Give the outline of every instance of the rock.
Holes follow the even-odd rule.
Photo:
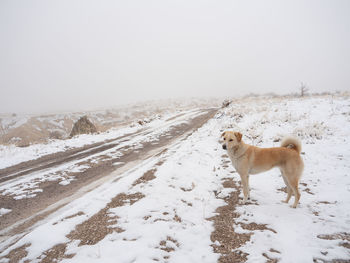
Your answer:
[[[52,139],[61,139],[63,138],[63,134],[59,131],[53,131],[49,133],[49,138]]]
[[[30,146],[30,143],[27,141],[29,140],[23,139],[19,141],[15,144],[18,148],[19,147],[24,148]]]
[[[97,129],[95,125],[89,120],[87,116],[82,116],[78,121],[74,123],[72,130],[70,134],[70,137],[81,134],[86,134],[97,133]]]
[[[233,101],[228,100],[224,100],[222,104],[222,108],[224,108],[228,107],[231,103]]]

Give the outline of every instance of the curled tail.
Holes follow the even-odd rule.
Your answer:
[[[284,147],[296,150],[300,155],[300,153],[302,148],[301,141],[298,139],[294,137],[287,137],[283,139],[281,143],[281,147]]]

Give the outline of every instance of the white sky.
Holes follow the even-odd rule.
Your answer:
[[[204,96],[232,96],[245,94],[250,92],[263,93],[269,92],[286,93],[297,91],[301,81],[305,82],[312,92],[350,90],[350,1],[326,0],[285,1],[184,0],[127,0],[95,1],[87,0],[33,1],[1,0],[0,8],[0,112],[31,112],[86,109],[111,106],[135,101],[173,97]]]

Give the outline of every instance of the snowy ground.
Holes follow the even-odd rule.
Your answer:
[[[142,147],[142,143],[149,142],[156,144],[159,136],[167,133],[173,126],[180,125],[204,113],[202,110],[194,109],[195,110],[184,111],[179,114],[172,114],[153,121],[143,126],[128,127],[121,129],[112,129],[106,132],[95,135],[82,135],[66,140],[55,140],[47,144],[36,144],[25,148],[21,148],[13,146],[3,146],[3,150],[0,153],[0,168],[5,167],[25,161],[38,158],[44,155],[55,153],[99,142],[109,141],[104,146],[108,144],[118,144],[115,147],[89,156],[71,161],[64,164],[32,173],[26,176],[22,176],[0,184],[0,194],[4,196],[11,196],[16,200],[35,197],[38,193],[42,192],[40,186],[43,182],[52,181],[57,181],[62,185],[66,185],[75,179],[74,174],[85,171],[95,164],[107,161],[122,156],[125,146],[136,151]],[[135,133],[135,135],[124,138],[122,136]],[[113,165],[119,165],[122,164],[118,162]],[[9,176],[13,176],[12,172]]]
[[[191,99],[176,99],[149,101],[139,103],[135,103],[111,108],[92,111],[73,112],[42,114],[6,114],[0,113],[0,145],[13,145],[25,147],[33,144],[42,143],[46,143],[53,139],[61,139],[68,138],[73,127],[73,123],[85,114],[94,124],[99,132],[103,132],[114,127],[119,127],[133,126],[139,122],[147,122],[171,114],[175,114],[180,111],[186,111],[195,108],[202,108],[215,107],[221,104],[221,99],[209,99],[204,98],[198,99],[193,98]]]
[[[19,260],[37,262],[44,260],[71,262],[216,262],[222,255],[214,253],[212,245],[219,245],[218,241],[212,242],[211,237],[214,227],[209,218],[217,214],[216,209],[226,203],[215,195],[226,196],[236,188],[223,188],[222,178],[232,178],[238,182],[240,178],[231,166],[222,167],[224,152],[218,138],[223,130],[234,130],[242,132],[244,142],[262,147],[278,146],[283,135],[293,134],[302,140],[305,168],[300,187],[302,196],[298,209],[293,209],[280,201],[285,198],[283,181],[277,169],[250,177],[252,204],[235,206],[239,217],[235,219],[233,227],[236,233],[251,233],[250,240],[237,249],[247,254],[247,262],[265,262],[269,259],[281,262],[326,262],[336,259],[350,260],[350,141],[350,99],[343,97],[316,97],[301,99],[266,99],[258,98],[236,101],[227,108],[222,110],[206,124],[184,140],[180,140],[168,147],[167,151],[145,161],[72,202],[38,223],[25,234],[9,237],[0,244],[0,262],[7,262],[14,254],[22,255]],[[241,223],[247,224],[251,223],[266,224],[266,230],[244,230]],[[4,214],[10,211],[1,210]]]
[[[192,110],[179,111],[167,114],[161,117],[153,119],[152,121],[141,126],[136,124],[131,126],[127,126],[122,128],[112,128],[105,132],[98,134],[87,134],[76,136],[72,138],[64,140],[52,140],[47,143],[34,144],[23,148],[12,145],[0,145],[0,169],[2,169],[26,161],[36,159],[42,156],[49,154],[66,151],[66,150],[76,148],[95,143],[103,142],[109,140],[128,134],[134,133],[143,129],[147,132],[151,130],[158,130],[159,133],[164,131],[164,127],[168,129],[171,126],[167,120],[174,118],[179,115],[183,115],[180,121],[185,121],[198,113],[200,109],[190,109]],[[174,120],[172,124],[176,124]],[[176,118],[176,123],[179,121]]]
[[[285,198],[285,193],[277,190],[284,186],[278,170],[274,170],[263,174],[251,176],[252,198],[257,200],[257,205],[240,206],[237,211],[242,215],[238,221],[248,223],[252,222],[266,224],[278,233],[269,230],[263,231],[255,231],[250,241],[240,249],[248,254],[248,262],[259,262],[265,260],[263,253],[271,258],[279,259],[283,262],[307,262],[337,259],[350,259],[349,247],[350,235],[350,152],[349,144],[350,125],[350,100],[343,98],[330,98],[314,98],[301,100],[279,101],[273,101],[266,103],[262,101],[255,105],[254,101],[246,103],[247,108],[243,108],[239,105],[235,105],[226,113],[238,113],[244,116],[232,129],[237,129],[246,135],[244,139],[249,143],[254,143],[259,146],[271,146],[274,139],[279,139],[281,135],[290,133],[302,139],[305,168],[301,182],[302,196],[298,209],[292,209],[278,201]],[[226,122],[229,127],[231,122]]]

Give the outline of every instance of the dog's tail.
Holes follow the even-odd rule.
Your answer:
[[[283,139],[281,143],[281,147],[284,147],[296,150],[299,154],[300,154],[302,147],[301,142],[298,138],[292,137],[287,137]]]

